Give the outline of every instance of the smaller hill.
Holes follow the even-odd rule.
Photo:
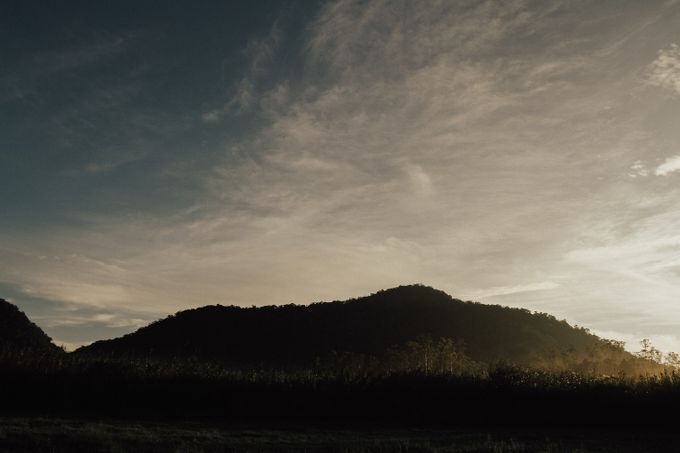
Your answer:
[[[49,336],[42,331],[39,327],[29,320],[27,316],[14,305],[4,299],[0,299],[0,354],[14,354],[20,352],[29,352],[33,353],[48,352],[55,352],[61,350],[52,341]]]

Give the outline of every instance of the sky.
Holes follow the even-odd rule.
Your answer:
[[[649,337],[661,351],[680,351],[680,3],[676,1],[598,0],[414,1],[92,1],[7,1],[0,3],[0,296],[18,305],[58,343],[68,348],[124,334],[181,309],[211,304],[250,306],[340,300],[403,284],[422,283],[445,291],[457,298],[543,311],[639,350],[638,340]]]

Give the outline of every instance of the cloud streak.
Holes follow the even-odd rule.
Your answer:
[[[680,46],[674,43],[667,48],[659,50],[656,58],[650,66],[650,73],[647,80],[653,85],[672,90],[677,94],[680,94]]]

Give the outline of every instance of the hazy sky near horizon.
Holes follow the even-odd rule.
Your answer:
[[[583,1],[292,1],[204,2],[203,1],[63,2],[7,1],[0,5],[0,296],[14,302],[59,343],[75,345],[123,334],[177,310],[209,304],[265,305],[343,299],[417,281],[443,290],[456,297],[545,311],[631,345],[646,336],[664,351],[680,349],[680,3],[676,1],[599,0]]]

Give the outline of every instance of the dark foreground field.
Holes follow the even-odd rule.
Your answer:
[[[426,374],[421,372],[369,375],[319,374],[311,370],[294,372],[230,370],[191,362],[130,362],[51,358],[37,361],[32,356],[28,362],[0,367],[0,451],[63,452],[217,452],[228,451],[265,452],[487,452],[650,452],[679,451],[675,414],[680,406],[680,373],[636,378],[583,375],[571,372],[550,372],[506,366],[490,368],[479,374]]]
[[[669,432],[649,430],[631,431],[605,430],[507,429],[458,428],[401,429],[320,426],[316,425],[261,428],[227,425],[215,421],[187,423],[137,422],[109,420],[96,421],[50,418],[1,418],[0,423],[0,451],[61,452],[315,452],[435,452],[439,453],[468,452],[655,452],[675,451],[680,437]]]

